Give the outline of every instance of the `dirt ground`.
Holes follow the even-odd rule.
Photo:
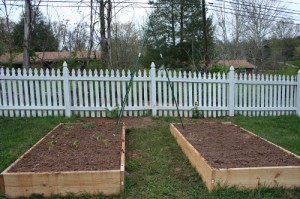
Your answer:
[[[27,154],[15,166],[10,169],[10,172],[24,172],[29,171],[34,172],[39,171],[66,171],[119,169],[121,144],[120,134],[115,133],[117,119],[99,118],[81,118],[82,124],[65,124],[57,128]],[[250,134],[239,127],[234,125],[221,125],[222,118],[214,119],[202,119],[198,120],[183,118],[183,123],[196,123],[194,124],[185,124],[183,130],[180,124],[175,125],[187,139],[199,152],[212,167],[219,168],[257,167],[272,166],[289,166],[300,165],[300,159],[257,137]],[[154,125],[169,124],[167,121],[159,120],[154,120],[150,117],[126,117],[121,119],[126,125],[126,129],[135,128],[147,128]],[[133,154],[127,153],[127,157],[135,156]]]
[[[295,156],[264,140],[245,131],[238,126],[234,125],[225,125],[220,123],[206,123],[191,124],[186,124],[183,130],[180,124],[175,125],[176,127],[213,168],[232,168],[255,167],[289,166],[300,166],[300,159]]]
[[[48,135],[28,153],[15,165],[8,172],[32,172],[55,171],[79,171],[120,169],[121,133],[116,134],[114,123],[107,123],[108,121],[99,123],[89,121],[82,124],[64,124],[55,129]]]

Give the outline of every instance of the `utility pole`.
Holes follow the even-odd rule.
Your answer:
[[[30,38],[31,20],[31,0],[25,0],[25,9],[24,26],[24,33],[23,50],[23,67],[25,68],[29,68],[30,66],[30,57],[29,52]]]
[[[205,4],[205,0],[202,0],[202,15],[203,27],[204,43],[205,59],[204,58],[205,64],[205,72],[207,72],[208,68],[209,61],[208,50],[208,41],[207,28],[206,11]]]

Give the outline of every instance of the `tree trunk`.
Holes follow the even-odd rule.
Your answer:
[[[29,0],[25,0],[25,9],[24,26],[24,33],[23,50],[23,68],[29,68],[30,66],[30,57],[29,53],[30,45],[29,47],[30,41],[30,37],[31,19],[31,1]]]
[[[112,58],[111,41],[111,29],[112,13],[112,5],[111,0],[108,0],[108,4],[107,17],[107,33],[108,37],[107,42],[108,58],[108,63],[111,69],[112,65]]]
[[[106,35],[105,16],[105,4],[104,0],[100,0],[100,35],[101,39],[100,43],[101,47],[101,57],[102,61],[106,64],[108,63],[108,48]]]
[[[8,44],[9,58],[9,63],[10,67],[12,67],[12,63],[13,59],[12,54],[12,43],[11,28],[9,20],[9,13],[8,13],[6,1],[3,1],[3,3],[5,10],[5,14],[6,24],[9,34],[8,38],[6,38],[7,44]]]
[[[174,6],[174,0],[172,0],[171,3],[171,10],[172,14],[171,12],[172,18],[171,17],[172,22],[171,20],[172,25],[171,23],[172,28],[171,30],[172,34],[171,32],[172,36],[172,44],[174,48],[176,44],[175,33],[175,21]]]
[[[184,42],[183,41],[183,36],[184,22],[184,1],[181,1],[180,10],[180,43]]]
[[[91,8],[90,9],[90,36],[89,40],[88,55],[88,59],[87,63],[88,67],[90,65],[91,53],[91,52],[93,48],[93,40],[94,30],[93,15],[93,0],[91,0],[90,3]]]

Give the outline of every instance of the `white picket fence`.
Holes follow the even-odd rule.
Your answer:
[[[62,71],[58,70],[28,70],[0,69],[0,116],[19,117],[64,116],[78,115],[82,117],[107,117],[109,113],[117,107],[121,107],[131,75],[131,71],[108,70],[92,71],[68,70],[66,62]],[[191,117],[196,108],[205,117],[232,116],[239,114],[251,116],[263,116],[300,114],[300,70],[297,77],[291,76],[253,75],[237,76],[231,66],[229,74],[203,74],[199,73],[168,71],[175,98],[178,102],[180,116]],[[128,96],[128,101],[125,107],[124,116],[138,116],[149,114],[156,116],[178,116],[178,112],[172,97],[172,90],[168,83],[167,74],[163,71],[154,69],[156,65],[152,64],[150,71],[138,71],[134,77],[132,87]]]

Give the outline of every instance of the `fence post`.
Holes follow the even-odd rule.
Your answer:
[[[151,65],[150,73],[151,89],[151,104],[152,116],[156,116],[157,115],[156,104],[156,71],[154,62],[152,62]]]
[[[67,65],[67,64],[65,61],[63,64],[63,76],[64,92],[64,97],[65,111],[65,115],[66,117],[70,117],[71,116],[70,101],[70,94],[69,77],[69,71]]]
[[[234,103],[235,95],[234,90],[235,82],[234,78],[235,74],[234,71],[234,67],[232,66],[231,65],[228,78],[229,82],[228,97],[229,114],[229,116],[234,116]]]
[[[300,70],[298,70],[297,79],[297,96],[296,100],[297,100],[296,102],[297,108],[296,112],[297,116],[300,116]]]

